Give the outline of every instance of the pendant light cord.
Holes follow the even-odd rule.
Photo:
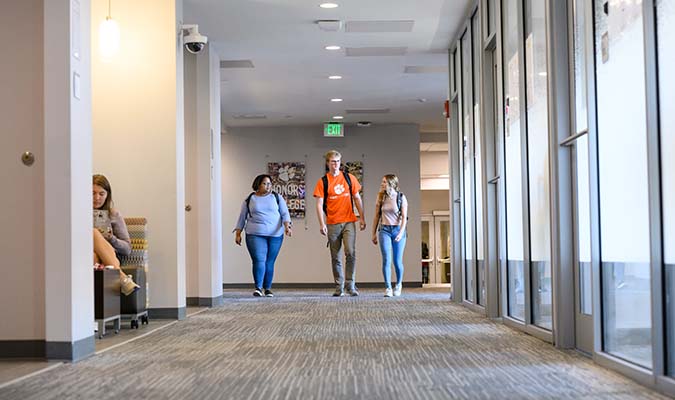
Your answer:
[[[108,3],[109,3],[108,6],[108,15],[106,19],[111,19],[111,0],[109,0]]]

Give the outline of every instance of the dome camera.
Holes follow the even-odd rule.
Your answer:
[[[206,45],[208,40],[206,36],[201,35],[198,30],[198,25],[182,25],[183,35],[183,43],[185,47],[190,53],[194,54],[198,54],[202,52]]]

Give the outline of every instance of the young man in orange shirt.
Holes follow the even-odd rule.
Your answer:
[[[355,283],[355,265],[356,261],[355,246],[356,232],[355,223],[358,219],[361,232],[366,228],[365,215],[359,193],[361,186],[356,177],[350,173],[340,171],[341,155],[338,151],[332,150],[324,154],[328,171],[325,176],[318,180],[313,195],[317,199],[316,210],[320,226],[320,233],[328,238],[331,256],[332,268],[336,289],[332,296],[338,297],[343,296],[345,292],[352,296],[359,296]],[[343,275],[341,254],[343,243],[346,257],[345,273]],[[353,210],[355,204],[360,216],[357,218]]]

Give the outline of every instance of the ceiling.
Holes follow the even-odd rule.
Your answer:
[[[200,33],[207,36],[212,47],[226,63],[236,68],[221,68],[221,101],[223,125],[230,127],[311,125],[329,121],[335,115],[343,115],[345,124],[366,121],[377,123],[418,123],[423,131],[444,131],[446,126],[443,116],[443,103],[447,96],[447,50],[465,15],[472,0],[331,0],[340,7],[332,9],[319,8],[320,0],[184,0],[184,23],[198,23]],[[338,32],[322,31],[316,20],[342,20],[344,25]],[[323,49],[328,45],[343,46],[340,50],[330,51]],[[250,60],[254,68],[240,62],[230,63],[230,61]],[[328,75],[342,75],[342,80],[329,80]],[[330,98],[343,98],[342,102],[331,102]],[[395,55],[358,55],[363,54],[397,54]]]

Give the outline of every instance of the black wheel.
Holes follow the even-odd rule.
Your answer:
[[[138,320],[131,320],[130,325],[131,328],[134,329],[138,329],[139,327],[139,325]]]
[[[119,329],[115,329],[114,333],[117,334],[119,333]]]
[[[147,315],[145,315],[141,317],[141,320],[142,324],[149,324],[149,319]]]

